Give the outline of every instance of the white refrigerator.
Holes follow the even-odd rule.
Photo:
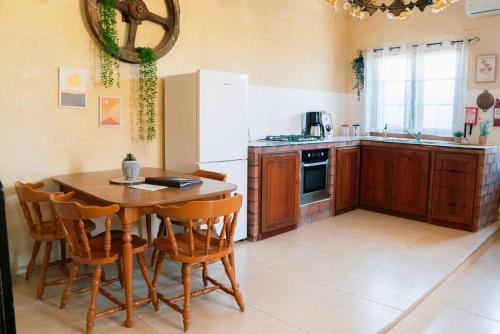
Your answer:
[[[240,211],[237,228],[235,234],[235,240],[241,240],[247,238],[247,162],[248,150],[247,121],[248,87],[248,75],[244,74],[207,70],[200,70],[194,73],[170,76],[164,78],[164,99],[165,165],[166,169],[183,172],[188,172],[201,169],[225,173],[227,177],[227,181],[237,186],[237,192],[244,196],[243,206]]]

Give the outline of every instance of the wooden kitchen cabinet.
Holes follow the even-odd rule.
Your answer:
[[[296,228],[299,217],[299,186],[300,164],[300,154],[297,152],[289,152],[291,153],[269,154],[262,155],[261,166],[261,215],[260,220],[261,224],[260,229],[263,237],[275,234],[290,229]]]
[[[430,215],[431,222],[435,224],[469,230],[476,229],[473,226],[474,221],[473,217],[474,209],[475,189],[477,169],[477,156],[473,155],[442,153],[435,153],[433,168],[432,197]]]
[[[427,151],[403,149],[393,149],[378,147],[362,147],[361,170],[360,203],[362,207],[381,210],[385,212],[391,212],[423,219],[426,217],[427,207],[430,153]]]
[[[337,214],[356,209],[358,204],[359,173],[360,153],[360,147],[343,147],[336,150],[335,196],[335,214]]]
[[[399,149],[393,151],[392,162],[392,193],[391,210],[401,213],[424,217],[426,216],[427,208],[427,199],[429,179],[429,169],[430,153],[426,151],[410,150]]]
[[[390,209],[391,201],[392,177],[392,150],[390,149],[377,147],[362,147],[361,162],[360,185],[360,203],[363,207],[378,209]]]

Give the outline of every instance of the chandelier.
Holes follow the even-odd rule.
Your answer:
[[[416,0],[412,1],[400,0],[394,0],[389,6],[384,3],[379,5],[374,2],[377,0],[345,0],[343,7],[350,15],[359,19],[363,19],[367,12],[371,17],[378,9],[382,12],[386,12],[386,14],[390,19],[397,20],[403,20],[409,17],[417,7],[422,13],[426,7],[431,6],[433,13],[438,13],[442,11],[458,1],[459,0]],[[334,6],[335,10],[337,9],[337,0],[326,0]]]

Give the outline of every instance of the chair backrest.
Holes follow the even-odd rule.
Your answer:
[[[185,231],[188,235],[189,245],[189,256],[194,257],[198,254],[208,255],[210,250],[213,246],[213,233],[216,233],[215,225],[219,224],[223,224],[217,237],[218,243],[218,251],[222,251],[223,247],[231,247],[234,243],[234,234],[237,223],[238,215],[240,209],[242,205],[243,197],[240,193],[229,198],[207,201],[195,201],[189,202],[181,206],[172,206],[168,207],[158,206],[155,207],[155,212],[163,218],[162,222],[165,226],[174,256],[179,254],[176,237],[172,227],[171,219],[180,220],[184,222]],[[200,232],[196,228],[201,224],[205,224],[208,226],[205,236],[205,241],[201,246],[195,242],[195,234]]]
[[[200,169],[190,173],[188,174],[191,175],[206,178],[214,180],[219,181],[225,182],[227,178],[226,174],[211,171],[203,170]]]
[[[119,206],[115,204],[103,207],[97,206],[85,206],[74,200],[75,195],[74,191],[66,194],[54,194],[49,197],[51,201],[58,219],[61,223],[72,256],[76,256],[81,258],[88,259],[92,259],[92,251],[85,228],[84,220],[105,217],[105,235],[103,248],[106,257],[109,257],[111,248],[111,215],[119,212]]]
[[[22,207],[25,218],[30,230],[41,231],[41,226],[43,222],[43,217],[41,205],[44,203],[50,204],[50,197],[51,193],[40,189],[44,186],[43,182],[33,183],[24,183],[17,181],[15,185],[16,190],[20,206]],[[55,222],[55,215],[52,207],[49,204],[51,215],[50,220]]]

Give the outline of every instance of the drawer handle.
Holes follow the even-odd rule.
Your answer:
[[[457,205],[453,203],[448,203],[446,204],[450,207],[456,207]]]
[[[448,171],[451,173],[460,173],[460,171],[458,170],[453,169]]]

